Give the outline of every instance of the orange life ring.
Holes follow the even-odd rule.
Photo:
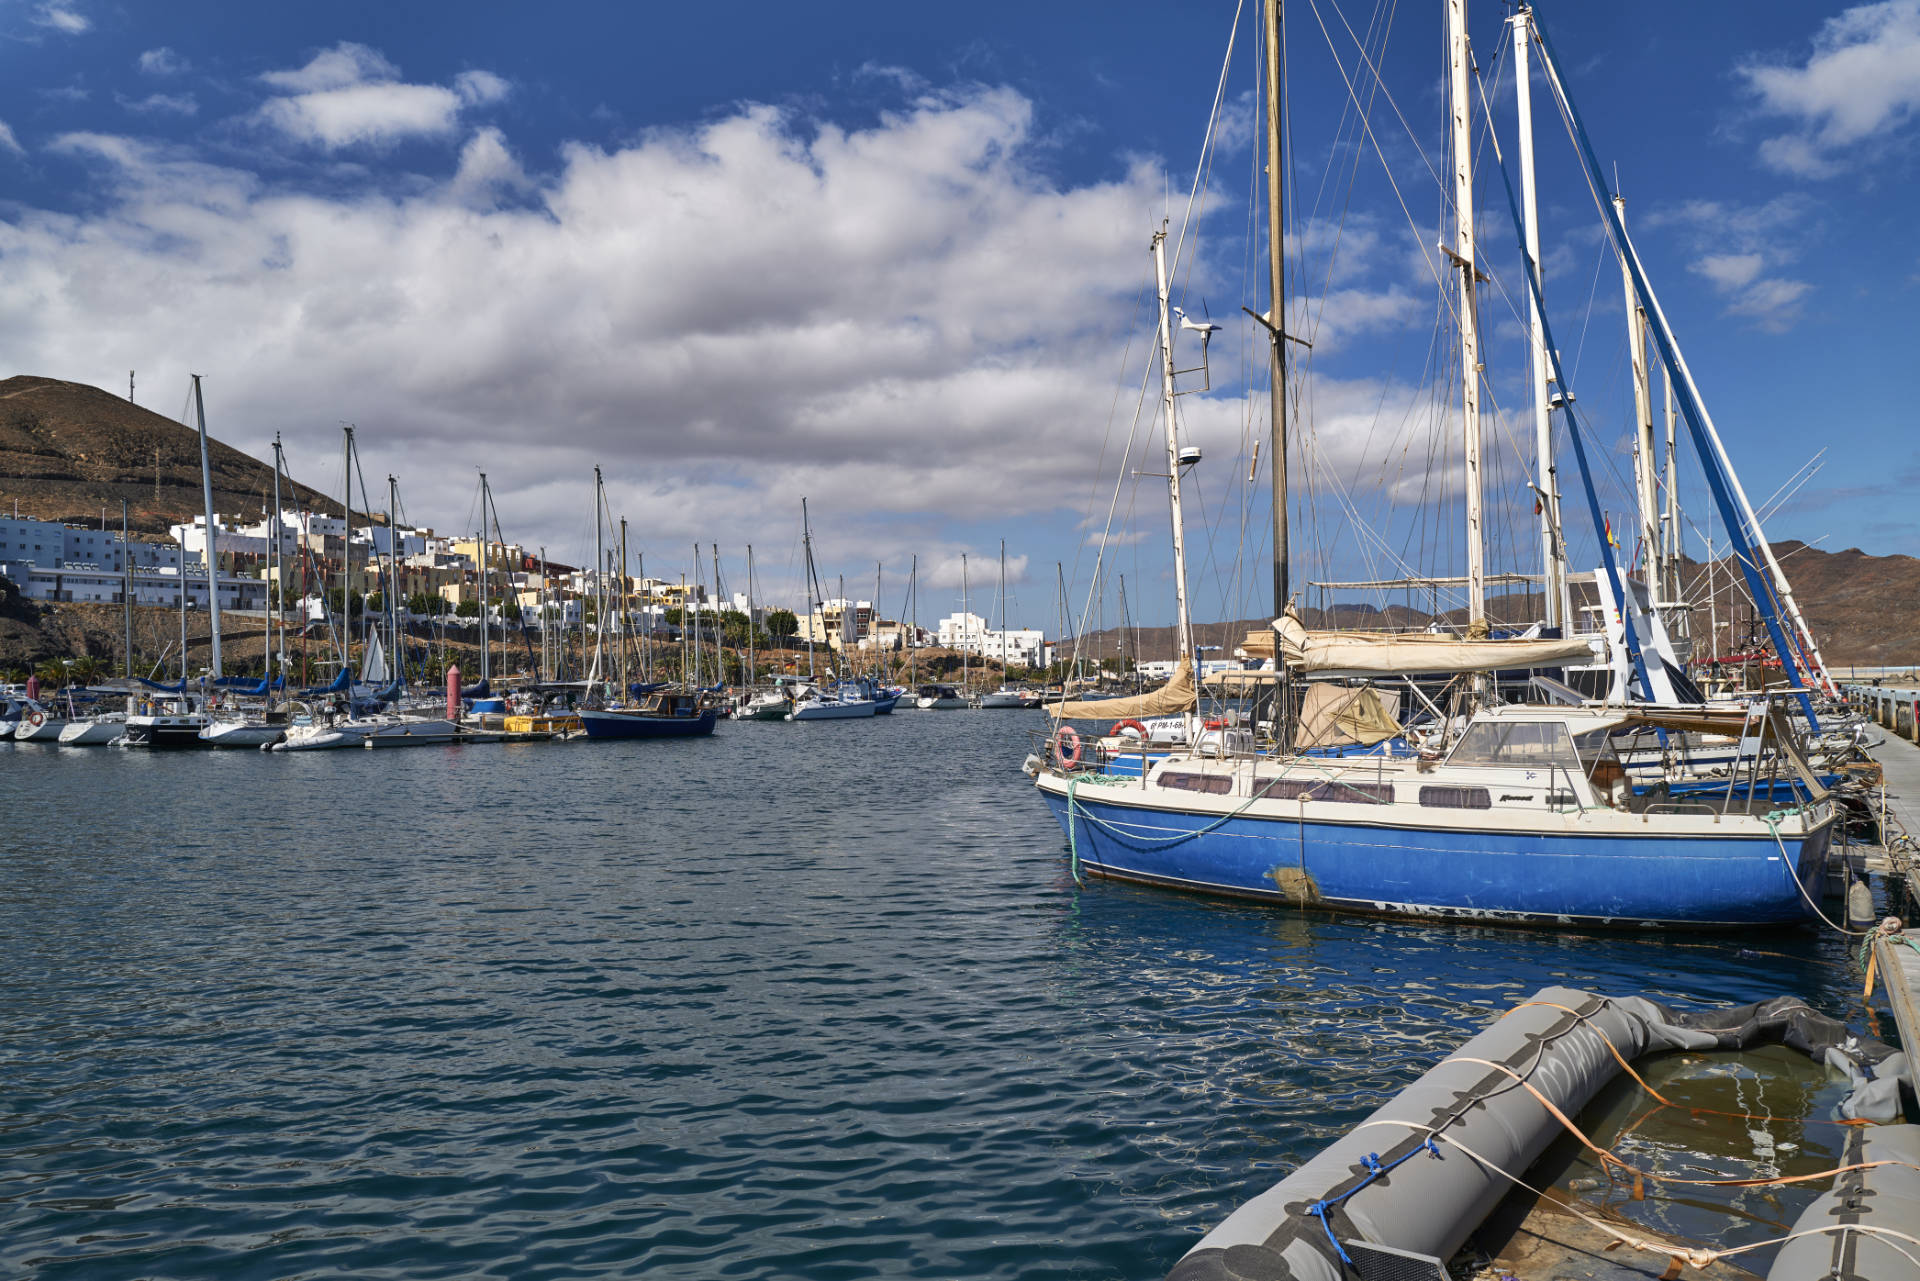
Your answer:
[[[1054,753],[1056,761],[1064,768],[1069,769],[1075,768],[1081,760],[1081,738],[1071,726],[1062,726],[1054,741]]]
[[[46,719],[45,712],[36,710],[28,714],[27,719],[28,724],[33,728],[37,729],[45,724]]]
[[[1135,730],[1141,739],[1145,740],[1149,735],[1147,727],[1137,719],[1128,718],[1117,721],[1110,730],[1110,736],[1118,737],[1128,728]]]

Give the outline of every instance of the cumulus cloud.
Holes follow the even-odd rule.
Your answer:
[[[53,0],[38,6],[33,19],[36,24],[70,35],[83,34],[92,28],[91,20],[79,12],[73,5]]]
[[[411,138],[450,136],[456,132],[463,109],[499,102],[509,91],[508,81],[483,69],[460,73],[452,87],[401,81],[399,69],[375,49],[349,41],[320,52],[301,68],[265,73],[259,80],[282,93],[259,108],[258,120],[291,139],[330,151],[357,145],[385,146]]]
[[[1738,69],[1763,114],[1785,117],[1794,124],[1790,131],[1765,139],[1759,148],[1762,161],[1778,171],[1804,177],[1828,177],[1844,169],[1861,145],[1883,140],[1905,125],[1920,107],[1920,0],[1886,0],[1851,8],[1827,20],[1813,38],[1812,52],[1804,63],[1751,60]]]
[[[139,57],[138,66],[143,73],[161,76],[170,76],[183,74],[191,68],[188,60],[169,47],[164,46],[144,51]]]
[[[1783,273],[1798,258],[1798,245],[1807,238],[1816,210],[1806,198],[1787,194],[1758,204],[1703,200],[1688,201],[1679,206],[1655,211],[1647,220],[1648,227],[1676,229],[1698,255],[1688,269],[1706,279],[1723,301],[1725,314],[1749,318],[1762,329],[1780,333],[1798,319],[1803,301],[1813,292],[1814,285]]]
[[[173,95],[156,93],[137,100],[118,95],[117,99],[127,110],[140,114],[162,113],[189,116],[196,114],[198,110],[198,101],[191,94]]]
[[[454,173],[436,182],[345,192],[280,187],[181,149],[101,133],[64,135],[55,148],[97,166],[100,212],[13,211],[0,225],[0,333],[19,368],[106,384],[139,367],[143,387],[204,372],[216,435],[257,452],[280,430],[304,479],[323,483],[336,418],[357,420],[370,465],[396,472],[415,518],[452,525],[470,502],[461,476],[486,465],[513,534],[577,554],[592,464],[606,465],[615,508],[667,547],[716,537],[733,547],[797,529],[800,496],[813,497],[823,551],[856,544],[866,564],[963,546],[937,532],[938,512],[971,521],[1077,507],[1112,389],[1161,179],[1152,161],[1078,187],[1051,180],[1027,99],[1008,89],[972,87],[909,100],[864,129],[753,105],[695,127],[656,130],[621,148],[568,145],[554,171],[529,180],[498,129],[469,133]],[[386,70],[376,54],[341,46],[274,82],[296,95],[352,91]]]

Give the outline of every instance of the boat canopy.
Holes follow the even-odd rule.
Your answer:
[[[1464,673],[1560,666],[1591,661],[1593,652],[1586,640],[1457,639],[1441,636],[1353,631],[1309,631],[1291,606],[1272,629],[1248,633],[1239,652],[1247,658],[1272,658],[1276,632],[1288,667],[1305,674],[1360,676]]]
[[[1353,744],[1372,745],[1396,736],[1401,732],[1398,716],[1400,697],[1398,691],[1382,691],[1369,686],[1351,687],[1316,682],[1307,686],[1295,745],[1304,748]]]
[[[1092,701],[1064,701],[1053,706],[1052,711],[1058,719],[1122,719],[1176,714],[1193,710],[1197,705],[1197,694],[1191,658],[1183,655],[1170,680],[1158,689],[1134,696]]]

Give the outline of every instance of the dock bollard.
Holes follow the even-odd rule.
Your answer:
[[[458,724],[460,709],[461,673],[457,665],[451,665],[447,671],[446,715],[448,720]]]

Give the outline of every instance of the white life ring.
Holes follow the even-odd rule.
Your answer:
[[[30,727],[37,729],[44,725],[46,721],[46,716],[44,711],[36,710],[29,713],[26,719]]]

